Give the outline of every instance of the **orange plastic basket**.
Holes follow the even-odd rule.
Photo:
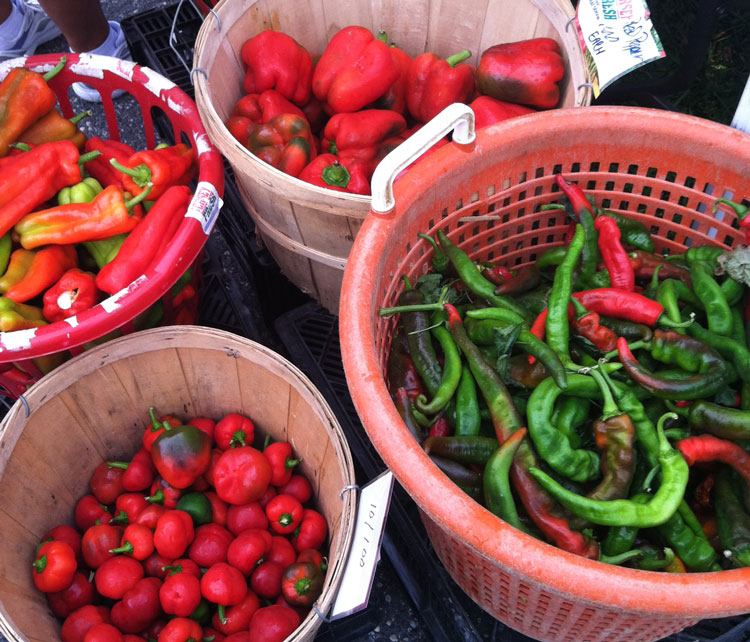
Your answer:
[[[133,319],[161,298],[164,305],[164,323],[173,324],[177,318],[169,289],[193,263],[193,279],[196,286],[200,264],[200,255],[221,207],[224,184],[222,158],[208,139],[193,101],[189,96],[170,81],[150,69],[131,62],[105,56],[86,54],[66,54],[66,65],[49,83],[56,95],[63,115],[69,119],[73,114],[69,93],[73,82],[84,81],[100,92],[108,131],[96,132],[100,137],[120,140],[120,128],[112,92],[122,90],[135,100],[142,116],[147,148],[156,146],[155,119],[161,116],[171,124],[175,140],[192,146],[198,154],[198,183],[183,221],[172,239],[165,239],[164,250],[145,272],[124,289],[75,317],[34,329],[0,333],[0,392],[15,398],[43,375],[31,360],[37,357],[64,351],[73,355],[80,353],[86,343],[98,340],[116,331],[123,334],[134,331]],[[11,59],[0,64],[0,79],[4,78],[12,68],[22,66],[45,74],[61,60],[62,53]],[[194,319],[197,309],[197,296],[190,301],[188,319]]]
[[[357,411],[376,449],[421,510],[431,542],[454,580],[484,609],[509,626],[535,639],[548,641],[654,641],[702,620],[750,612],[750,568],[702,574],[664,574],[611,566],[578,557],[515,530],[468,497],[435,467],[408,431],[389,396],[384,375],[396,318],[380,319],[377,309],[395,305],[406,273],[413,280],[429,269],[433,251],[417,234],[442,230],[474,259],[499,261],[511,267],[527,264],[545,250],[561,243],[567,223],[559,211],[540,211],[540,205],[559,200],[553,174],[560,173],[575,180],[602,205],[649,224],[659,250],[676,252],[692,244],[730,244],[741,241],[735,214],[721,210],[713,217],[712,206],[718,196],[741,201],[750,197],[750,136],[734,129],[690,116],[641,108],[597,107],[562,110],[527,116],[479,131],[473,145],[448,144],[408,171],[393,185],[394,209],[382,214],[371,212],[357,236],[345,273],[340,310],[340,337],[346,377]]]

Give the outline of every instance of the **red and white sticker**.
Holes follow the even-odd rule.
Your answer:
[[[206,181],[201,181],[198,184],[185,216],[197,219],[201,224],[205,234],[209,235],[214,226],[223,202],[213,184]]]

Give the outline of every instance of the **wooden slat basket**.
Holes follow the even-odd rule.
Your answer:
[[[560,44],[566,64],[560,108],[590,105],[589,75],[573,24],[569,24],[575,13],[569,0],[409,0],[351,0],[344,2],[329,0],[222,0],[205,20],[196,39],[194,73],[196,103],[211,140],[231,164],[242,196],[260,237],[286,276],[299,288],[337,315],[343,273],[351,246],[370,207],[370,196],[352,195],[316,187],[281,172],[255,157],[230,134],[224,123],[243,92],[244,67],[239,54],[243,42],[266,29],[287,32],[314,55],[322,53],[329,39],[340,29],[349,25],[362,25],[376,33],[381,29],[412,57],[429,50],[444,58],[466,48],[474,55],[467,63],[476,65],[482,52],[491,45],[536,37],[551,37]]]
[[[101,461],[130,459],[139,446],[149,407],[184,418],[202,416],[218,419],[232,411],[251,416],[260,435],[269,435],[275,440],[288,440],[302,460],[301,471],[312,483],[316,508],[325,516],[329,526],[329,568],[318,606],[323,614],[329,611],[343,572],[352,539],[356,500],[354,493],[341,490],[355,482],[351,454],[337,420],[317,389],[298,369],[277,354],[256,343],[220,330],[191,326],[181,326],[150,330],[109,342],[71,360],[35,384],[24,397],[30,413],[19,399],[0,425],[0,591],[0,632],[11,642],[60,640],[60,624],[48,609],[45,596],[34,588],[31,570],[36,546],[47,529],[62,523],[72,524],[74,503],[87,492],[90,476]],[[312,611],[288,641],[305,642],[313,640],[322,620]]]

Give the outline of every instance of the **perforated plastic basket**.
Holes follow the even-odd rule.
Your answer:
[[[665,574],[615,567],[575,556],[515,530],[468,497],[432,464],[405,426],[391,400],[384,377],[391,338],[397,319],[378,317],[379,307],[396,305],[405,273],[413,280],[429,269],[432,250],[416,233],[434,234],[439,228],[475,259],[498,261],[512,267],[529,263],[545,250],[561,243],[568,223],[559,211],[540,211],[540,205],[559,200],[553,174],[561,172],[579,183],[600,204],[649,224],[658,248],[676,252],[691,244],[730,244],[741,240],[734,213],[710,214],[715,197],[746,199],[750,196],[750,136],[728,127],[680,114],[630,107],[593,107],[530,115],[477,132],[474,144],[445,146],[405,173],[393,186],[395,208],[389,211],[390,187],[381,177],[373,177],[373,209],[355,241],[344,276],[340,314],[340,337],[347,382],[360,418],[375,447],[420,509],[432,543],[451,576],[481,607],[509,626],[541,641],[655,641],[701,620],[750,612],[750,568],[702,574]],[[383,172],[395,175],[403,165],[402,147],[382,163]],[[461,123],[461,136],[468,141],[472,130],[454,111],[448,121]]]
[[[74,317],[35,329],[0,333],[0,385],[8,395],[16,396],[42,375],[30,360],[35,357],[67,350],[72,354],[80,353],[82,344],[101,338],[118,329],[123,334],[134,330],[132,319],[163,297],[166,322],[174,318],[169,289],[198,257],[219,213],[224,184],[223,166],[220,156],[208,139],[193,100],[170,81],[148,68],[115,58],[86,54],[66,54],[66,67],[48,83],[57,96],[63,115],[68,118],[74,115],[69,96],[71,84],[83,80],[101,93],[108,131],[96,132],[102,138],[120,139],[120,130],[112,92],[119,89],[133,97],[141,110],[147,147],[153,148],[156,144],[154,120],[160,117],[167,118],[173,129],[175,141],[192,145],[197,152],[199,165],[198,182],[184,220],[159,257],[146,272],[121,291]],[[45,73],[61,60],[61,53],[8,60],[0,65],[0,80],[14,67],[22,66]],[[20,363],[28,377],[20,377],[12,362]]]

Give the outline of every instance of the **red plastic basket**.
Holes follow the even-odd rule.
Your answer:
[[[97,132],[101,136],[120,141],[120,131],[112,91],[123,90],[137,102],[142,115],[147,146],[152,149],[156,144],[154,119],[159,111],[172,125],[175,140],[192,146],[197,150],[199,167],[198,182],[184,220],[159,258],[146,272],[121,291],[75,317],[34,329],[0,333],[0,387],[10,396],[17,397],[42,374],[31,362],[32,358],[63,351],[76,354],[83,350],[82,345],[118,331],[123,334],[134,331],[133,319],[162,297],[164,304],[164,323],[174,323],[175,316],[169,289],[195,261],[194,280],[198,277],[199,256],[221,208],[224,183],[222,157],[211,144],[203,127],[195,104],[189,96],[170,81],[146,67],[111,57],[86,54],[65,54],[67,61],[64,69],[48,83],[56,94],[62,114],[69,119],[73,114],[69,93],[73,82],[83,81],[97,89],[103,97],[102,107],[106,118],[108,132]],[[44,73],[60,62],[62,54],[50,54],[9,60],[0,65],[0,80],[14,67],[22,66]],[[198,306],[196,296],[192,306]]]
[[[742,240],[734,212],[710,212],[717,196],[741,201],[750,197],[750,136],[728,127],[681,114],[629,107],[592,107],[525,116],[479,131],[472,146],[446,145],[405,173],[393,186],[395,208],[388,212],[388,190],[373,178],[373,205],[386,213],[371,212],[357,236],[345,272],[340,310],[340,337],[347,382],[364,427],[380,455],[418,505],[434,548],[456,583],[484,609],[509,626],[537,640],[561,642],[597,641],[642,642],[657,640],[702,620],[750,612],[750,568],[699,574],[664,574],[611,566],[578,557],[515,530],[464,494],[435,466],[412,437],[391,400],[384,379],[395,318],[379,318],[378,308],[394,306],[402,289],[402,274],[414,280],[429,269],[433,250],[416,235],[444,229],[451,239],[475,259],[500,261],[512,267],[530,263],[543,251],[562,242],[567,223],[559,211],[540,211],[540,205],[559,200],[554,173],[574,179],[602,205],[649,224],[659,250],[677,251],[691,244],[731,244]],[[404,163],[392,162],[393,176]]]

